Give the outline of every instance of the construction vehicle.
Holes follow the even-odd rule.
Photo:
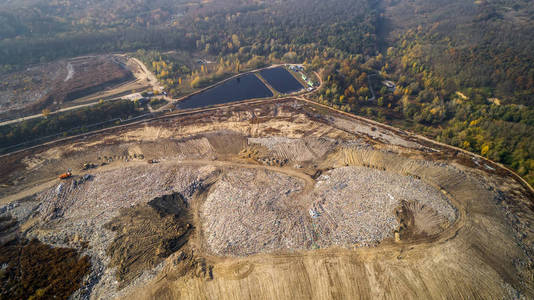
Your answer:
[[[66,179],[72,177],[72,173],[70,169],[65,173],[61,174],[59,177],[59,179]]]
[[[98,167],[95,164],[91,163],[84,163],[82,169],[82,170],[86,170]]]

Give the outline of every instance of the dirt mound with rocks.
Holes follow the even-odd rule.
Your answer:
[[[325,172],[314,181],[306,175],[296,176],[297,172],[287,174],[255,169],[233,169],[226,172],[211,188],[200,210],[200,215],[204,240],[209,251],[217,255],[226,256],[241,256],[270,252],[331,247],[335,245],[343,247],[366,246],[376,245],[386,239],[393,239],[395,232],[399,232],[401,225],[398,219],[398,207],[408,201],[414,205],[405,205],[402,212],[412,217],[402,226],[402,239],[408,239],[407,228],[417,233],[437,234],[452,225],[457,217],[455,208],[439,190],[416,178],[370,168],[350,166],[335,169]]]
[[[269,171],[250,169],[233,169],[225,173],[211,188],[207,197],[200,210],[200,216],[204,239],[210,252],[219,255],[243,256],[266,251],[274,251],[284,249],[298,249],[306,246],[308,241],[306,223],[306,212],[302,209],[298,209],[299,203],[295,198],[305,189],[305,181],[283,174]]]
[[[134,207],[122,209],[121,214],[103,227],[117,233],[106,252],[110,257],[110,267],[117,267],[116,275],[122,286],[127,285],[144,271],[155,267],[167,257],[181,248],[187,241],[192,229],[190,212],[183,196],[177,193],[156,198],[146,204],[133,206]]]
[[[456,221],[456,210],[450,202],[440,191],[421,180],[410,176],[404,176],[386,171],[369,168],[352,166],[339,168],[326,172],[317,179],[316,187],[312,196],[315,200],[309,209],[312,214],[317,245],[323,247],[334,244],[342,246],[350,244],[359,245],[374,245],[387,238],[392,238],[394,233],[400,226],[395,214],[396,208],[404,201],[409,201],[417,207],[427,207],[435,213],[434,218],[426,219],[417,218],[419,226],[424,226],[423,221],[441,225],[442,230],[448,227]]]

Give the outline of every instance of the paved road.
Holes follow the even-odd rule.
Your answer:
[[[189,97],[224,83],[225,82],[243,75],[260,71],[267,68],[272,68],[282,66],[282,64],[277,64],[267,67],[257,69],[243,73],[237,74],[219,82],[199,90],[191,94],[175,99],[165,95],[158,96],[170,102],[170,103],[156,110],[149,107],[150,112],[164,111],[172,107],[173,108],[175,103]],[[137,79],[133,82],[136,83],[146,80],[151,85],[153,90],[163,91],[164,87],[160,85],[157,78],[141,61],[136,58],[130,57],[129,59],[137,64],[143,72],[141,74],[137,73],[136,75]],[[51,112],[50,115],[91,106],[98,104],[98,99],[93,102],[87,103],[64,108]],[[0,122],[0,126],[7,125],[33,119],[43,117],[43,114],[36,114],[29,116],[23,117],[16,119]],[[123,84],[107,92],[108,95],[116,94],[124,89]],[[123,97],[116,97],[105,101],[109,101],[121,99]],[[143,77],[139,77],[140,74]]]
[[[150,121],[158,119],[190,114],[213,110],[225,107],[231,107],[259,103],[266,101],[284,100],[290,98],[294,98],[314,103],[316,103],[303,97],[313,94],[322,87],[323,83],[321,76],[317,72],[313,71],[319,80],[320,86],[310,92],[299,93],[285,97],[276,99],[271,98],[251,99],[223,104],[204,108],[195,109],[184,111],[180,111],[173,113],[168,113],[162,116],[154,117],[121,125],[106,128],[77,135],[59,139],[7,153],[0,156],[0,158],[5,156],[24,151],[29,150],[59,142],[86,136],[114,129]],[[264,69],[282,66],[282,64],[278,64],[267,67],[258,69],[235,75],[211,86],[207,87],[203,90],[208,89],[244,74],[254,73]],[[56,111],[50,114],[53,114],[64,111],[73,110],[73,109],[95,105],[95,102],[67,108]],[[144,71],[147,77],[156,77],[148,71],[142,62],[134,58],[134,60]],[[15,123],[13,122],[40,117],[43,115],[41,114],[4,122],[5,123]],[[158,112],[162,112],[164,108],[168,109],[166,104],[165,106],[157,110],[150,110],[151,113]],[[177,101],[190,96],[190,95],[174,100]],[[4,123],[0,123],[1,126]]]
[[[90,102],[92,103],[83,104],[69,107],[57,110],[49,113],[51,115],[72,110],[74,110],[98,104],[98,102]],[[43,114],[35,114],[37,115],[33,115],[12,120],[1,122],[0,121],[0,126],[11,124],[19,122],[37,118],[43,117]],[[110,99],[113,100],[119,99],[121,98],[117,98],[115,99]]]
[[[268,98],[263,98],[259,99],[252,99],[224,104],[210,107],[211,108],[202,108],[169,114],[163,116],[177,116],[181,115],[213,110],[223,107],[229,107],[243,105],[245,102],[249,104],[273,100]],[[41,146],[82,136],[87,136],[88,134],[101,132],[108,129],[117,128],[156,119],[162,117],[157,117],[155,118],[145,119],[131,123],[110,127],[104,129],[69,137],[38,145],[1,155],[0,158],[7,155],[31,149],[35,149]],[[310,101],[302,97],[304,97],[313,94],[323,86],[323,81],[320,75],[314,71],[315,74],[319,80],[320,84],[317,88],[310,92],[306,92],[281,98],[278,100],[283,100],[291,97],[307,101]],[[202,89],[204,90],[208,89],[244,74],[253,73],[268,68],[272,68],[281,66],[281,63],[264,68],[262,68],[239,74],[233,76],[206,88]],[[7,121],[3,123],[0,123],[0,125],[8,124],[29,119],[40,117],[43,115],[41,114],[37,115],[26,117],[15,120]],[[51,113],[51,114],[94,105],[97,103],[90,103],[63,109]],[[168,105],[166,105],[157,110],[150,109],[151,113],[164,111],[165,109],[174,108],[173,102]],[[141,62],[136,59],[135,60],[144,71],[148,78],[150,73]],[[191,96],[189,95],[175,100],[174,101],[179,101],[184,98]],[[196,92],[197,93],[203,90]]]
[[[92,102],[82,104],[68,107],[57,110],[50,112],[50,115],[91,106],[95,105],[99,103],[99,98],[104,98],[110,95],[119,94],[129,89],[130,85],[139,83],[145,80],[151,85],[153,89],[161,91],[163,89],[158,83],[157,79],[154,74],[150,72],[142,62],[135,58],[129,58],[138,65],[143,72],[135,74],[137,78],[135,81],[122,84],[108,91],[104,94],[100,95]],[[2,126],[20,122],[37,118],[43,117],[43,114],[37,114],[29,116],[23,117],[16,119],[0,122],[0,126]],[[111,101],[120,99],[123,97],[114,97],[105,101]],[[167,101],[171,101],[173,100],[164,95]],[[127,87],[125,90],[125,86]]]

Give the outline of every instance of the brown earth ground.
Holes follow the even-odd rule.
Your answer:
[[[91,258],[91,269],[73,298],[198,299],[252,299],[459,298],[510,299],[534,297],[533,256],[534,219],[532,190],[505,169],[493,163],[403,132],[351,117],[305,102],[288,99],[159,118],[139,124],[109,130],[1,157],[0,192],[0,213],[16,220],[20,236],[56,247],[72,248]],[[72,168],[75,177],[61,182],[56,176]]]
[[[41,110],[46,108],[52,111],[83,105],[88,103],[138,90],[142,90],[152,85],[148,76],[150,76],[139,61],[122,55],[102,55],[81,57],[33,66],[25,70],[2,75],[0,89],[0,119],[11,119],[41,113]]]

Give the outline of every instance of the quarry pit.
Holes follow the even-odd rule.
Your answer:
[[[2,235],[2,253],[11,253],[13,243],[39,243],[52,247],[77,251],[79,261],[92,263],[90,267],[78,268],[79,288],[71,295],[75,298],[107,299],[111,298],[194,299],[380,298],[388,295],[393,298],[513,298],[518,295],[532,296],[534,218],[532,190],[507,170],[481,158],[396,129],[295,99],[283,99],[161,117],[141,123],[119,127],[4,156],[0,160],[4,168],[0,181],[0,211],[4,227],[11,230]],[[56,177],[71,168],[74,176],[61,180]]]

